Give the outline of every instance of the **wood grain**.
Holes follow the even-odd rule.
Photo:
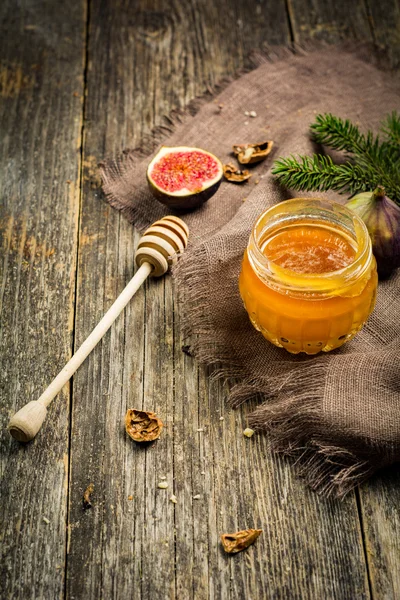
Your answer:
[[[245,425],[243,414],[225,409],[227,390],[220,384],[210,384],[208,373],[183,352],[171,279],[149,282],[75,377],[71,445],[70,537],[68,563],[67,597],[119,598],[127,595],[145,599],[163,597],[180,599],[273,597],[280,598],[369,598],[369,594],[357,508],[354,494],[343,503],[321,500],[296,479],[288,465],[271,457],[263,437],[246,440],[241,433]],[[191,6],[183,2],[130,4],[105,2],[91,5],[84,157],[85,166],[125,146],[134,146],[162,117],[241,67],[250,48],[267,43],[286,43],[291,38],[284,3],[230,3],[216,5],[204,1]],[[101,202],[95,171],[89,168],[84,171],[75,343],[80,343],[132,274],[135,236],[131,227]],[[137,447],[124,433],[123,418],[127,407],[153,409],[167,425],[159,441],[146,448]],[[222,532],[253,526],[262,527],[265,533],[249,551],[235,557],[225,556],[218,540]],[[90,481],[95,485],[93,509],[82,511],[82,493]],[[168,490],[157,488],[162,476],[167,478]],[[169,501],[173,492],[178,503]]]
[[[362,517],[367,556],[373,593],[376,599],[395,600],[400,597],[400,468],[393,467],[385,471],[381,472],[361,488],[360,492],[361,500]]]
[[[389,61],[393,67],[398,68],[400,61],[400,4],[399,0],[385,0],[378,2],[374,2],[371,0],[366,0],[368,16],[370,22],[374,40],[379,46],[387,51]]]
[[[7,598],[105,598],[238,599],[396,599],[400,594],[400,570],[398,473],[393,468],[341,502],[321,499],[306,488],[286,462],[271,456],[264,436],[242,437],[251,405],[234,412],[225,407],[228,390],[182,350],[178,310],[170,277],[146,283],[54,404],[39,438],[24,448],[10,439],[4,428],[11,413],[46,386],[76,347],[82,342],[132,276],[134,251],[140,237],[131,226],[103,202],[96,162],[138,142],[166,115],[245,66],[249,50],[294,41],[357,39],[391,44],[396,58],[399,2],[351,2],[235,0],[185,2],[181,0],[103,0],[96,2],[75,1],[64,6],[45,0],[28,0],[18,8],[9,0],[0,5],[2,53],[0,60],[0,166],[0,234],[1,401],[3,426],[0,437],[2,488],[0,502],[2,518],[0,596]],[[144,448],[135,444],[124,432],[123,420],[127,407],[154,409],[166,425],[160,440]],[[236,556],[225,556],[219,542],[220,533],[261,526],[263,534],[249,550]],[[83,509],[82,495],[93,482],[92,508]],[[168,481],[167,490],[157,488],[160,481]]]
[[[332,2],[327,2],[323,0],[287,0],[288,9],[292,26],[293,37],[295,42],[302,43],[308,41],[322,41],[333,43],[343,40],[358,41],[373,41],[373,35],[366,5],[364,0],[354,0],[350,2],[343,0]]]
[[[1,550],[0,597],[16,599],[60,598],[64,590],[68,480],[69,390],[67,385],[57,399],[39,437],[27,446],[20,445],[9,437],[6,426],[11,415],[29,400],[37,398],[69,357],[72,347],[76,246],[78,229],[81,126],[82,119],[85,9],[83,2],[75,1],[63,6],[45,0],[20,3],[4,0],[0,8],[0,129],[1,133],[0,176],[0,262],[1,432],[0,436],[1,492]]]

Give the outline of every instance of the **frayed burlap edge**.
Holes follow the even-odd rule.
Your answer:
[[[320,364],[299,364],[290,379],[283,384],[281,380],[261,377],[250,377],[244,368],[233,359],[230,349],[216,334],[210,335],[213,328],[209,311],[206,292],[199,294],[199,289],[207,290],[208,270],[198,266],[207,264],[206,248],[199,246],[191,255],[178,263],[173,272],[179,292],[179,300],[181,327],[184,341],[190,343],[191,354],[201,363],[213,367],[211,378],[222,379],[230,384],[228,403],[235,408],[256,397],[262,402],[248,417],[249,424],[255,431],[267,432],[271,450],[291,458],[299,476],[303,477],[311,488],[321,495],[342,498],[356,486],[366,480],[379,468],[391,461],[380,453],[374,455],[372,447],[367,446],[361,451],[360,440],[355,445],[350,438],[343,438],[343,447],[326,443],[320,420],[320,406],[324,391],[325,371]],[[313,412],[319,414],[314,425]]]
[[[210,333],[213,329],[208,312],[207,297],[199,295],[199,285],[208,275],[207,269],[199,270],[199,264],[207,265],[207,260],[199,260],[200,254],[206,250],[201,246],[174,267],[173,275],[177,282],[183,339],[189,344],[193,354],[199,362],[213,368],[212,378],[225,380],[229,382],[238,381],[230,387],[229,404],[234,408],[255,397],[265,400],[248,418],[250,424],[255,430],[268,432],[271,450],[291,458],[299,476],[303,477],[311,488],[322,495],[342,498],[355,487],[365,481],[379,468],[386,465],[387,461],[381,454],[371,455],[371,448],[366,449],[365,456],[360,456],[360,445],[356,451],[349,450],[348,439],[346,443],[347,448],[328,444],[316,434],[304,439],[305,423],[309,427],[313,411],[317,409],[323,393],[323,382],[316,386],[315,381],[320,381],[321,369],[319,365],[304,366],[301,377],[307,391],[298,395],[299,379],[293,388],[289,385],[282,389],[282,383],[269,379],[249,377],[244,368],[232,358],[232,353]],[[144,136],[140,145],[133,149],[126,149],[117,157],[106,159],[98,165],[103,183],[103,190],[110,205],[118,210],[142,232],[149,225],[137,207],[122,204],[112,191],[112,181],[121,177],[139,160],[149,156],[188,118],[196,115],[203,105],[211,101],[236,79],[265,63],[280,61],[295,55],[303,55],[327,48],[328,44],[311,42],[303,45],[295,44],[288,47],[271,47],[262,51],[256,50],[249,55],[249,66],[240,70],[233,76],[225,78],[202,95],[194,99],[185,108],[173,110],[149,135]],[[388,51],[372,43],[356,44],[352,42],[343,42],[335,47],[355,54],[362,60],[371,63],[371,55],[375,64],[382,70],[392,70]],[[278,394],[285,394],[284,410],[281,402],[275,412],[276,401],[270,400]]]

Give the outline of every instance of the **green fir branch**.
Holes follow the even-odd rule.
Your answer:
[[[371,178],[367,177],[365,171],[360,167],[349,162],[339,165],[334,164],[331,158],[323,155],[303,156],[296,157],[292,155],[286,158],[282,158],[275,161],[272,173],[277,176],[279,183],[289,188],[304,191],[321,191],[334,190],[341,193],[348,192],[352,194],[358,191],[365,191],[369,189]]]
[[[293,189],[309,191],[325,191],[330,189],[343,193],[354,194],[358,192],[373,190],[378,185],[384,186],[389,197],[400,204],[400,119],[400,115],[394,111],[382,124],[382,131],[385,137],[382,141],[369,130],[365,135],[348,119],[344,120],[331,114],[317,115],[316,120],[311,126],[313,139],[321,144],[346,153],[347,163],[336,165],[329,156],[319,155],[281,158],[274,162],[273,173],[281,184]]]
[[[358,127],[354,125],[348,120],[342,120],[329,113],[322,115],[320,114],[316,116],[316,122],[311,125],[311,130],[315,141],[320,144],[325,145],[340,151],[345,151],[349,153],[355,153],[362,154],[367,151],[371,140],[366,140],[364,135],[360,132]]]
[[[387,142],[395,146],[400,150],[400,113],[394,111],[389,115],[387,115],[386,119],[382,123],[381,130],[387,138]]]
[[[382,149],[385,154],[387,162],[393,167],[393,171],[400,177],[400,113],[394,111],[386,117],[381,126],[381,130],[386,138],[382,145]]]
[[[374,165],[375,170],[383,176],[389,163],[397,162],[398,154],[392,145],[381,141],[378,136],[374,136],[372,132],[368,131],[365,135],[360,132],[359,128],[351,123],[348,119],[344,120],[329,113],[322,115],[317,115],[315,123],[311,125],[311,129],[313,138],[317,143],[327,146],[339,151],[344,151],[349,155],[349,158],[356,158],[360,164],[368,165]]]

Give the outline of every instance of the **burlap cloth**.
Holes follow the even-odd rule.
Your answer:
[[[295,457],[296,465],[312,487],[322,493],[341,496],[381,467],[400,459],[400,269],[390,281],[380,283],[376,309],[363,330],[340,350],[314,357],[293,356],[269,343],[251,325],[238,293],[238,278],[241,260],[252,227],[260,213],[273,204],[300,194],[282,189],[271,175],[272,160],[279,156],[316,151],[309,137],[309,126],[317,113],[330,112],[376,130],[385,113],[400,107],[400,83],[398,75],[381,69],[366,50],[354,52],[341,48],[330,47],[307,53],[282,52],[275,59],[257,56],[258,67],[217,90],[216,94],[194,101],[186,110],[174,114],[144,142],[140,149],[124,151],[121,157],[102,163],[103,184],[108,201],[141,230],[168,212],[148,191],[145,174],[150,155],[161,142],[169,146],[184,145],[202,147],[216,154],[224,163],[232,162],[232,144],[275,140],[273,156],[257,166],[250,181],[240,186],[225,182],[203,208],[184,217],[191,230],[190,244],[174,273],[181,298],[181,320],[185,337],[198,361],[215,366],[219,374],[237,381],[231,388],[230,401],[234,407],[254,396],[260,396],[260,405],[249,417],[250,427],[267,432],[273,449]],[[246,116],[245,111],[256,111],[257,117]]]

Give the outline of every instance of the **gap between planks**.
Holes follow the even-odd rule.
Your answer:
[[[77,239],[75,253],[75,275],[74,288],[72,342],[71,343],[71,357],[75,351],[75,345],[77,306],[78,280],[79,255],[81,230],[82,202],[83,191],[84,149],[85,122],[86,112],[87,82],[89,55],[90,15],[90,0],[84,0],[84,16],[86,24],[84,35],[84,44],[82,56],[83,88],[83,97],[81,115],[80,140],[80,146],[79,159],[80,163],[79,172],[79,187],[78,204],[77,227]],[[67,487],[66,502],[67,507],[66,514],[65,558],[64,567],[64,600],[66,600],[68,592],[67,583],[68,565],[68,561],[70,538],[70,522],[71,464],[72,442],[72,425],[74,382],[74,377],[72,377],[69,389],[69,420],[68,443],[67,479],[68,483]]]

